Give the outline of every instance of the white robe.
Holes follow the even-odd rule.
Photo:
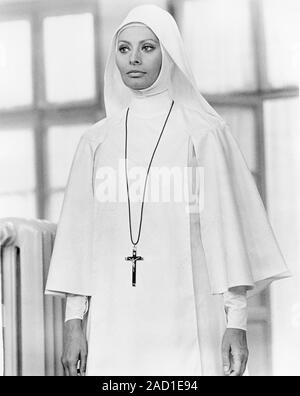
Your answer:
[[[97,280],[97,287],[91,299],[88,326],[89,355],[86,375],[202,375],[203,371],[222,374],[221,341],[226,323],[222,296],[210,297],[209,286],[199,231],[199,224],[195,221],[191,223],[187,203],[183,197],[179,202],[162,202],[162,196],[159,202],[145,202],[141,236],[137,251],[145,259],[137,264],[137,287],[131,287],[131,264],[123,259],[132,252],[129,234],[127,200],[122,203],[103,203],[96,208],[99,227],[94,246],[98,264],[95,268],[94,276]],[[132,105],[129,120],[128,142],[129,174],[132,166],[147,167],[168,110],[163,99],[160,105],[156,102],[155,106],[161,109],[162,113],[158,115],[134,116],[141,101],[149,114],[154,98],[137,99]],[[157,167],[171,169],[175,167],[183,174],[187,165],[190,139],[184,130],[176,127],[176,109],[173,110],[152,164],[152,168]],[[107,166],[117,171],[120,158],[124,158],[124,112],[119,119],[115,119],[109,123],[109,134],[103,143],[95,160],[95,195],[97,195],[97,170]],[[137,236],[140,212],[140,201],[132,205],[132,215],[133,239]],[[206,322],[207,329],[202,329],[198,322]],[[209,342],[212,330],[214,334]],[[209,313],[212,308],[215,314]],[[125,190],[125,183],[121,186]],[[191,230],[194,234],[191,239]]]
[[[105,196],[103,188],[103,171],[108,170],[118,177],[119,185],[116,196],[126,197],[124,162],[119,161],[124,160],[125,118],[126,108],[119,115],[108,118],[96,124],[85,134],[80,143],[73,163],[57,233],[46,289],[48,293],[71,293],[91,296],[87,332],[89,347],[87,367],[87,375],[222,375],[221,341],[226,325],[222,294],[231,287],[242,285],[253,287],[254,282],[282,275],[286,268],[271,243],[273,238],[260,212],[255,212],[256,223],[264,225],[266,248],[251,252],[262,256],[265,262],[260,257],[249,264],[245,261],[241,263],[213,260],[226,252],[235,254],[246,251],[248,241],[236,246],[226,245],[226,237],[220,245],[220,230],[212,228],[215,223],[206,219],[211,217],[211,202],[206,202],[203,213],[189,213],[186,195],[176,202],[172,201],[145,202],[141,235],[136,252],[145,259],[137,263],[137,287],[131,287],[131,265],[124,257],[132,254],[132,248],[129,233],[127,200],[112,202],[101,202]],[[207,141],[199,145],[186,120],[192,120],[195,114],[176,102],[154,158],[151,169],[178,169],[184,176],[187,165],[199,165],[205,157],[209,166],[214,151],[203,151]],[[147,167],[168,109],[167,103],[162,98],[162,103],[146,98],[148,104],[143,106],[152,116],[137,117],[140,102],[132,103],[128,124],[128,155],[129,173],[132,166]],[[239,164],[238,173],[242,172],[246,179],[241,182],[239,190],[245,189],[243,196],[251,193],[251,202],[255,206],[258,193],[249,189],[249,171],[240,158],[240,154],[230,140],[226,140]],[[133,238],[137,237],[140,203],[132,203]],[[206,182],[209,189],[206,198],[212,196],[211,186],[219,194],[208,166],[207,173],[209,178]],[[183,178],[184,190],[191,192],[192,179]],[[227,229],[229,236],[235,235],[236,226],[233,218],[232,227]],[[205,137],[208,132],[203,128],[198,134]],[[221,218],[230,226],[225,212]],[[151,106],[162,109],[157,115]],[[224,180],[229,177],[224,168]],[[228,157],[230,164],[235,162]],[[239,205],[244,209],[242,200]]]

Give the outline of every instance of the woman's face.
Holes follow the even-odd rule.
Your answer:
[[[120,33],[117,42],[116,63],[121,75],[124,84],[131,89],[138,90],[144,89],[150,87],[156,80],[160,71],[162,63],[162,55],[159,41],[155,34],[147,26],[129,26]]]

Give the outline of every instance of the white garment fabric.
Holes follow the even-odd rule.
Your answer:
[[[78,295],[68,294],[66,299],[65,318],[65,322],[70,321],[68,320],[78,319],[83,320],[84,317],[88,311],[88,297],[86,296],[82,296]]]
[[[155,6],[142,6],[133,10],[121,25],[140,22],[151,28],[160,41],[163,52],[163,62],[173,63],[169,80],[162,75],[151,89],[136,94],[124,86],[115,64],[116,34],[114,37],[105,73],[105,105],[108,116],[90,128],[82,137],[74,158],[57,231],[45,293],[86,295],[90,297],[87,330],[89,349],[86,375],[223,375],[221,345],[226,323],[223,294],[238,286],[243,286],[256,292],[259,284],[288,276],[288,271],[267,219],[265,211],[254,181],[241,153],[226,124],[198,92],[185,55],[180,35],[175,22],[168,13]],[[174,105],[153,161],[149,179],[150,191],[158,187],[158,182],[151,184],[156,170],[178,170],[180,175],[184,175],[187,167],[196,171],[191,177],[183,178],[181,184],[189,194],[175,199],[150,201],[146,195],[141,238],[136,249],[145,259],[137,264],[137,287],[131,286],[131,265],[123,259],[132,253],[128,222],[128,211],[124,169],[124,144],[126,111],[129,105],[128,130],[128,163],[131,194],[138,187],[135,176],[129,171],[139,168],[145,172],[172,99]],[[133,232],[137,236],[140,211],[138,199],[131,204]],[[113,178],[116,174],[119,182],[108,200],[103,171],[108,171],[111,178],[108,186],[115,185]],[[178,187],[170,171],[167,179],[173,192]],[[205,184],[199,183],[200,170],[204,170]],[[195,202],[191,203],[191,193],[196,185]],[[205,205],[201,209],[198,200],[203,194]],[[191,213],[191,206],[199,209]],[[170,80],[168,87],[162,82]]]
[[[101,210],[102,234],[95,244],[105,257],[98,257],[99,262],[107,261],[112,263],[98,268],[97,280],[97,288],[90,301],[90,310],[88,318],[87,334],[89,342],[89,354],[87,366],[87,375],[96,375],[100,373],[104,375],[202,375],[202,359],[198,341],[197,322],[200,318],[195,307],[195,298],[192,283],[190,243],[183,235],[189,232],[189,218],[185,210],[186,202],[163,202],[161,197],[158,202],[152,202],[146,193],[141,238],[137,246],[137,255],[141,254],[144,258],[143,262],[137,263],[137,285],[134,289],[131,284],[131,264],[123,260],[125,255],[131,255],[132,249],[129,233],[127,201],[122,204],[106,203]],[[152,95],[146,94],[132,97],[128,119],[128,173],[130,181],[131,211],[133,238],[137,237],[140,215],[141,197],[138,193],[142,191],[146,169],[170,106],[170,99],[165,91]],[[181,170],[187,161],[187,142],[184,130],[173,136],[170,132],[174,130],[176,122],[174,118],[177,111],[173,110],[153,161],[148,192],[152,192],[154,170],[174,166]],[[102,147],[95,165],[97,170],[105,166],[115,169],[124,148],[124,113],[117,118],[110,127],[111,139],[106,140],[107,147]],[[221,320],[224,332],[226,326],[223,299],[220,295],[218,310],[222,311]],[[144,171],[140,189],[134,173],[136,168]],[[171,153],[165,149],[172,143],[177,148]],[[96,179],[95,192],[99,196],[99,181]],[[219,359],[219,372],[221,372],[221,363]]]
[[[226,315],[227,328],[233,328],[247,331],[247,300],[246,291],[229,291],[223,294],[224,300],[224,304]],[[66,303],[65,320],[66,323],[69,320],[78,319],[83,320],[85,316],[88,311],[88,296],[83,296],[73,295],[69,294],[71,295],[67,295]]]
[[[247,290],[231,290],[223,294],[224,298],[224,304],[226,316],[226,327],[229,328],[239,329],[247,331],[248,310],[247,297]]]

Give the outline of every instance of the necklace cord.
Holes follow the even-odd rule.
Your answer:
[[[141,209],[140,214],[140,219],[138,235],[136,243],[133,241],[132,232],[131,217],[130,196],[127,169],[127,150],[128,128],[128,120],[129,108],[127,109],[125,123],[125,166],[126,180],[127,192],[128,210],[129,220],[130,236],[133,246],[136,246],[138,243],[140,238],[142,222],[144,205],[144,201],[148,177],[154,156],[164,131],[170,115],[174,104],[174,100],[172,100],[172,103],[166,118],[162,129],[154,150],[151,157],[148,167],[145,179]]]

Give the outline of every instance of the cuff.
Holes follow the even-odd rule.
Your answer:
[[[65,322],[72,319],[78,319],[82,320],[87,312],[88,310],[88,298],[87,296],[68,294],[67,296],[66,303],[65,318]]]
[[[224,299],[224,307],[226,315],[227,324],[227,328],[241,329],[246,331],[247,329],[248,310],[247,305],[247,291],[240,288],[237,290],[232,290],[228,291],[223,295]]]

